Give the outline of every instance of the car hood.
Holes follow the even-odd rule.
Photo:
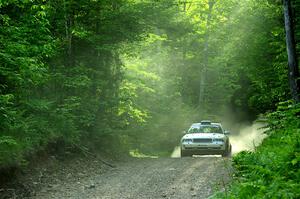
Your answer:
[[[219,138],[221,139],[225,137],[225,135],[224,134],[214,133],[189,133],[191,134],[187,134],[182,137],[182,139],[187,139],[202,138],[215,138],[213,139]]]

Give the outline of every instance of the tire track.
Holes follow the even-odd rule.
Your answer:
[[[79,181],[77,181],[61,184],[60,186],[49,188],[47,192],[37,193],[34,198],[50,199],[55,198],[78,199],[82,198],[91,199],[145,199],[168,198],[176,199],[189,198],[208,198],[213,192],[217,184],[222,184],[228,181],[229,177],[229,173],[225,166],[225,162],[230,162],[226,159],[217,157],[202,157],[192,158],[170,158],[148,159],[132,159],[132,161],[120,163],[117,168],[109,170],[105,173],[93,176],[87,176]],[[91,187],[82,186],[91,183]]]

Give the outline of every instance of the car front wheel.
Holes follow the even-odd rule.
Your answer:
[[[230,145],[228,149],[227,147],[227,151],[226,149],[222,155],[222,157],[231,157],[232,151],[232,145]]]
[[[192,156],[192,155],[183,150],[181,150],[181,157],[187,157]]]

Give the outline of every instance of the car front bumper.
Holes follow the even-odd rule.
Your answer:
[[[193,155],[221,155],[225,153],[226,149],[224,144],[187,144],[183,144],[181,147],[181,152],[182,150],[185,154],[186,153]]]

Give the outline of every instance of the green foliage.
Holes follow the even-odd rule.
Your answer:
[[[36,1],[7,1],[1,3],[0,24],[1,22],[0,39],[1,46],[0,51],[0,108],[1,116],[0,139],[1,145],[0,154],[1,158],[0,163],[1,166],[9,166],[22,163],[24,153],[28,153],[40,145],[40,141],[47,138],[39,135],[42,131],[38,130],[37,126],[46,128],[48,122],[36,113],[44,113],[48,111],[49,100],[44,99],[40,99],[39,94],[34,91],[47,82],[48,74],[48,68],[45,63],[45,59],[53,55],[55,44],[49,30],[49,24],[45,14],[45,7]]]
[[[269,128],[267,132],[268,136],[258,148],[253,152],[249,152],[245,151],[238,154],[233,158],[233,166],[235,167],[236,171],[234,175],[234,182],[231,186],[226,198],[299,198],[300,196],[299,191],[300,187],[299,183],[300,177],[300,133],[299,129],[300,125],[299,115],[300,111],[300,104],[295,105],[289,102],[279,103],[277,111],[267,115]],[[216,198],[222,198],[225,194],[216,195]]]
[[[140,52],[134,45],[147,40],[159,26],[169,23],[176,17],[177,7],[168,7],[163,3],[158,3],[153,6],[152,2],[134,1],[76,1],[72,0],[30,1],[13,1],[0,1],[0,22],[1,26],[0,35],[0,124],[0,156],[0,167],[18,166],[22,163],[24,158],[40,150],[44,149],[47,144],[59,140],[68,145],[77,147],[81,144],[93,143],[95,145],[101,145],[103,149],[115,148],[124,148],[128,151],[133,145],[135,138],[132,134],[133,130],[144,125],[154,116],[150,108],[153,104],[141,103],[143,98],[152,97],[157,89],[147,84],[148,79],[153,82],[161,77],[152,71],[143,70],[135,71],[133,76],[128,76],[127,69],[123,63],[122,57],[126,55],[129,60]],[[160,17],[152,18],[153,13],[157,13]],[[136,49],[130,53],[128,49]],[[107,139],[112,141],[107,145]]]

